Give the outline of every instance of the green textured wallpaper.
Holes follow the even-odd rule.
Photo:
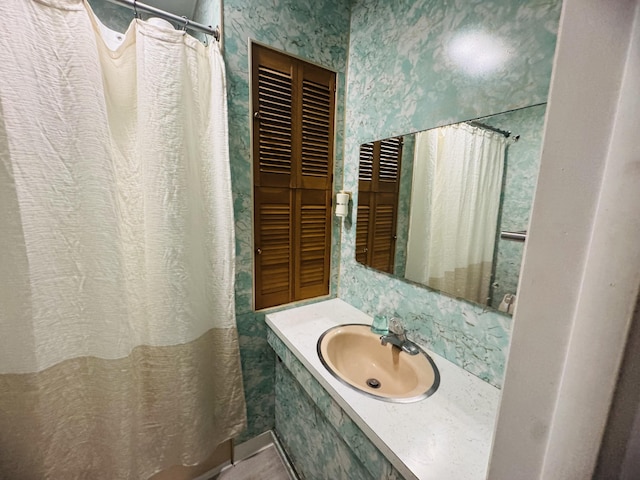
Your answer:
[[[561,4],[560,0],[472,0],[468,1],[424,0],[355,0],[352,6],[350,34],[348,88],[346,115],[344,189],[357,191],[357,178],[359,145],[364,142],[417,131],[545,102],[547,98]],[[411,336],[417,338],[432,350],[494,385],[501,387],[512,321],[509,317],[390,277],[356,263],[354,254],[356,229],[354,224],[342,232],[339,297],[367,313],[394,312],[404,320]]]
[[[349,22],[349,0],[273,0],[266,2],[255,0],[224,0],[224,53],[227,67],[231,169],[236,228],[236,305],[249,423],[249,429],[239,441],[249,438],[274,427],[274,365],[273,354],[266,341],[266,327],[263,314],[253,312],[252,305],[253,292],[252,189],[250,139],[249,58],[249,39],[315,63],[337,72],[338,96],[337,100],[335,178],[341,178],[343,161],[344,101]],[[331,292],[336,295],[338,276],[340,230],[338,221],[334,219],[332,247]]]

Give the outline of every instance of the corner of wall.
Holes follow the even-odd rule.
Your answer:
[[[640,122],[640,110],[636,99],[631,113],[619,100],[620,89],[629,81],[623,79],[637,2],[629,1],[604,4],[596,0],[565,0],[549,101],[542,160],[520,285],[520,292],[489,473],[491,480],[518,478],[591,478],[630,318],[637,293],[640,257],[640,202],[637,186],[640,169],[628,170],[637,160],[637,145],[628,130]]]

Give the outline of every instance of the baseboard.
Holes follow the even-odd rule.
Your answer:
[[[282,460],[286,467],[291,480],[298,480],[299,476],[297,472],[293,466],[293,462],[291,462],[289,457],[282,445],[276,432],[270,430],[270,432],[275,440],[274,444]]]
[[[223,470],[228,467],[241,461],[251,457],[259,453],[272,445],[274,445],[286,468],[291,480],[298,480],[298,477],[279,441],[273,431],[269,430],[238,445],[233,447],[233,454],[232,459],[201,475],[193,480],[208,480],[217,475]]]
[[[236,463],[252,456],[258,453],[272,444],[276,444],[278,441],[270,429],[269,430],[238,445],[234,445],[232,462]]]

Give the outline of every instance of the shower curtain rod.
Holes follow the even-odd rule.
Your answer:
[[[107,0],[108,2],[128,8],[137,13],[142,12],[148,13],[166,20],[178,23],[183,25],[185,29],[195,30],[212,36],[218,41],[220,41],[220,32],[218,28],[214,28],[193,21],[189,19],[157,8],[135,0]]]
[[[468,121],[470,122],[466,122],[471,125],[498,133],[503,135],[507,138],[508,138],[513,134],[511,133],[513,132],[504,130],[476,121]],[[514,138],[517,140],[519,139],[519,135]]]

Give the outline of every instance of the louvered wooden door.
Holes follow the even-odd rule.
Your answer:
[[[388,273],[393,273],[394,265],[397,224],[398,197],[402,148],[402,137],[395,137],[379,141],[363,144],[360,149],[359,170],[359,186],[357,220],[356,237],[356,261]]]
[[[335,73],[263,47],[252,45],[253,94],[252,98],[254,121],[253,125],[255,258],[255,307],[259,309],[317,296],[329,294],[331,220],[331,196],[333,156]]]

